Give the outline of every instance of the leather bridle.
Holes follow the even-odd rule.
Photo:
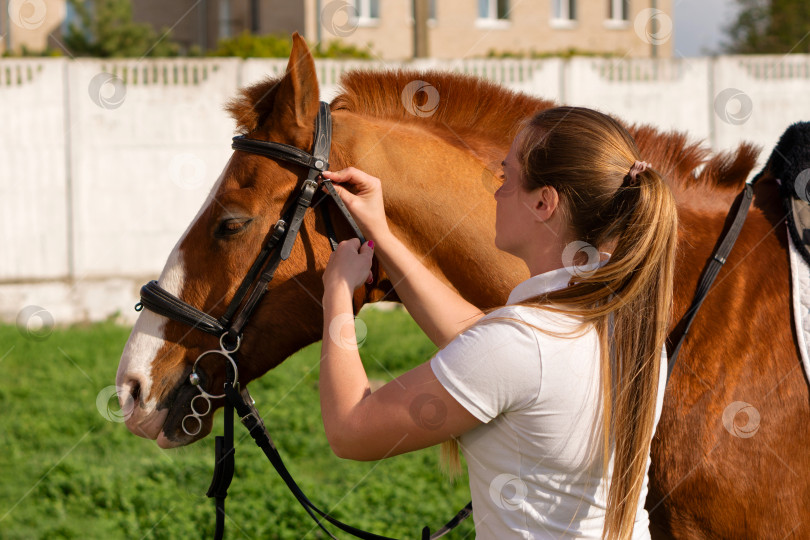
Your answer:
[[[302,185],[296,202],[288,208],[274,226],[270,238],[261,251],[240,285],[222,317],[218,319],[188,304],[161,288],[156,281],[151,281],[141,288],[141,304],[149,310],[219,337],[225,334],[228,345],[235,346],[240,338],[244,327],[266,292],[268,285],[281,261],[288,258],[303,221],[305,212],[311,205],[319,184],[324,186],[351,227],[356,237],[365,242],[363,235],[329,180],[321,176],[322,172],[328,170],[331,139],[331,116],[328,104],[321,102],[315,128],[315,138],[313,155],[287,144],[265,141],[239,136],[233,138],[232,148],[238,150],[304,166],[309,170],[307,178]],[[332,249],[336,249],[338,243],[326,205],[320,205]]]
[[[338,242],[326,204],[320,203],[331,198],[353,230],[354,235],[364,244],[364,237],[331,182],[320,174],[327,170],[331,144],[331,112],[327,103],[321,101],[316,119],[312,154],[290,145],[238,136],[233,138],[232,149],[302,166],[308,170],[307,178],[302,182],[296,202],[288,207],[274,226],[269,239],[262,249],[221,317],[217,318],[190,305],[162,288],[155,280],[142,286],[136,310],[147,309],[157,314],[219,337],[220,348],[204,352],[195,361],[188,381],[201,392],[191,400],[192,413],[183,418],[181,427],[188,435],[195,436],[202,428],[202,418],[212,411],[211,399],[225,398],[224,434],[215,438],[216,459],[212,482],[206,496],[215,499],[216,517],[215,538],[220,539],[224,536],[224,503],[234,472],[233,421],[234,410],[297,500],[330,538],[335,538],[318,516],[356,537],[369,540],[393,540],[345,524],[319,509],[308,499],[287,470],[246,388],[239,389],[237,353],[241,343],[243,329],[264,296],[279,264],[289,257],[307,209],[311,207],[318,187],[324,186],[328,192],[314,205],[319,204],[332,250],[337,248]],[[209,355],[222,358],[225,366],[226,378],[222,394],[215,395],[203,390],[197,366],[201,359]],[[427,526],[422,529],[420,537],[424,540],[442,537],[472,513],[471,501],[447,524],[432,534]],[[198,410],[194,404],[199,400],[206,404],[205,410]],[[196,430],[187,428],[188,419],[196,421]]]

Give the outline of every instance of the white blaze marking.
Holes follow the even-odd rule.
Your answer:
[[[168,319],[143,308],[138,318],[123,351],[117,372],[116,383],[120,390],[119,395],[121,399],[129,395],[132,389],[129,385],[129,381],[136,380],[140,382],[140,407],[144,408],[146,414],[153,412],[158,404],[151,393],[153,382],[151,378],[152,365],[158,359],[157,354],[165,342],[164,330]],[[184,287],[185,275],[185,267],[180,247],[193,226],[208,207],[223,180],[228,169],[229,161],[219,178],[215,183],[194,219],[174,247],[160,276],[159,283],[167,292],[179,297]]]

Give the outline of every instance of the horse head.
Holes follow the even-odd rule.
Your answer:
[[[386,214],[391,231],[424,257],[423,263],[470,302],[483,308],[503,304],[513,286],[527,277],[525,265],[517,258],[497,250],[494,244],[495,192],[501,163],[524,117],[553,103],[510,91],[480,78],[439,72],[390,71],[377,73],[358,70],[343,75],[343,92],[333,100],[330,169],[337,170],[351,164],[384,180]],[[174,248],[158,281],[160,288],[213,318],[222,318],[282,214],[294,204],[307,173],[307,167],[238,150],[231,157],[198,214]],[[188,444],[206,436],[212,428],[212,412],[202,415],[201,429],[190,436],[183,428],[184,418],[193,412],[191,402],[203,387],[210,395],[223,385],[228,358],[211,353],[199,361],[200,388],[193,386],[189,377],[199,356],[220,349],[218,338],[144,308],[124,349],[117,376],[119,396],[130,431],[166,447]],[[283,260],[244,330],[239,352],[239,382],[244,385],[266,373],[296,351],[322,338],[322,275],[331,254],[326,225],[319,213],[307,212],[288,259]],[[245,89],[229,106],[241,133],[252,139],[282,143],[311,152],[320,104],[314,61],[303,39],[295,34],[287,71],[279,80],[267,80]],[[373,283],[355,291],[355,311],[368,302],[399,299],[389,278],[376,260],[372,263]],[[354,237],[351,227],[330,202],[329,211],[339,239]],[[224,399],[213,400],[213,408],[223,405]]]
[[[218,319],[223,314],[272,231],[283,210],[289,206],[307,172],[305,167],[236,150],[231,157],[196,217],[173,249],[158,280],[159,286],[188,304]],[[217,337],[143,308],[124,349],[116,377],[120,401],[127,415],[126,426],[136,435],[156,440],[162,448],[184,445],[206,436],[212,428],[213,411],[203,416],[201,430],[191,437],[182,428],[183,419],[191,412],[191,400],[200,392],[188,379],[195,361],[203,352],[220,349]],[[243,385],[264,374],[297,350],[320,339],[322,320],[320,300],[323,292],[321,277],[331,251],[320,221],[317,225],[312,211],[307,213],[288,259],[280,264],[268,289],[267,298],[258,305],[244,331],[239,355],[252,360],[239,364],[239,382]],[[296,33],[285,76],[247,89],[228,106],[241,132],[253,139],[284,143],[309,152],[313,145],[313,128],[320,103],[314,61],[303,39]],[[208,355],[195,370],[210,393],[221,394],[211,389],[222,388],[225,375],[222,356]],[[359,307],[364,301],[362,288],[355,304]],[[214,408],[222,405],[223,399],[213,401]]]

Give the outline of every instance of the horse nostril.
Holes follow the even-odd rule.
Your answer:
[[[137,403],[139,400],[141,390],[141,386],[139,381],[136,380],[132,382],[130,393],[133,403]]]
[[[120,387],[119,399],[122,409],[125,408],[131,412],[135,410],[135,407],[139,405],[142,391],[142,385],[140,379],[133,377],[129,377],[124,384]]]

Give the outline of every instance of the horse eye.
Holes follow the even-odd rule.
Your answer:
[[[219,223],[214,234],[216,237],[221,238],[235,235],[243,231],[254,220],[250,218],[232,218],[223,220]]]

